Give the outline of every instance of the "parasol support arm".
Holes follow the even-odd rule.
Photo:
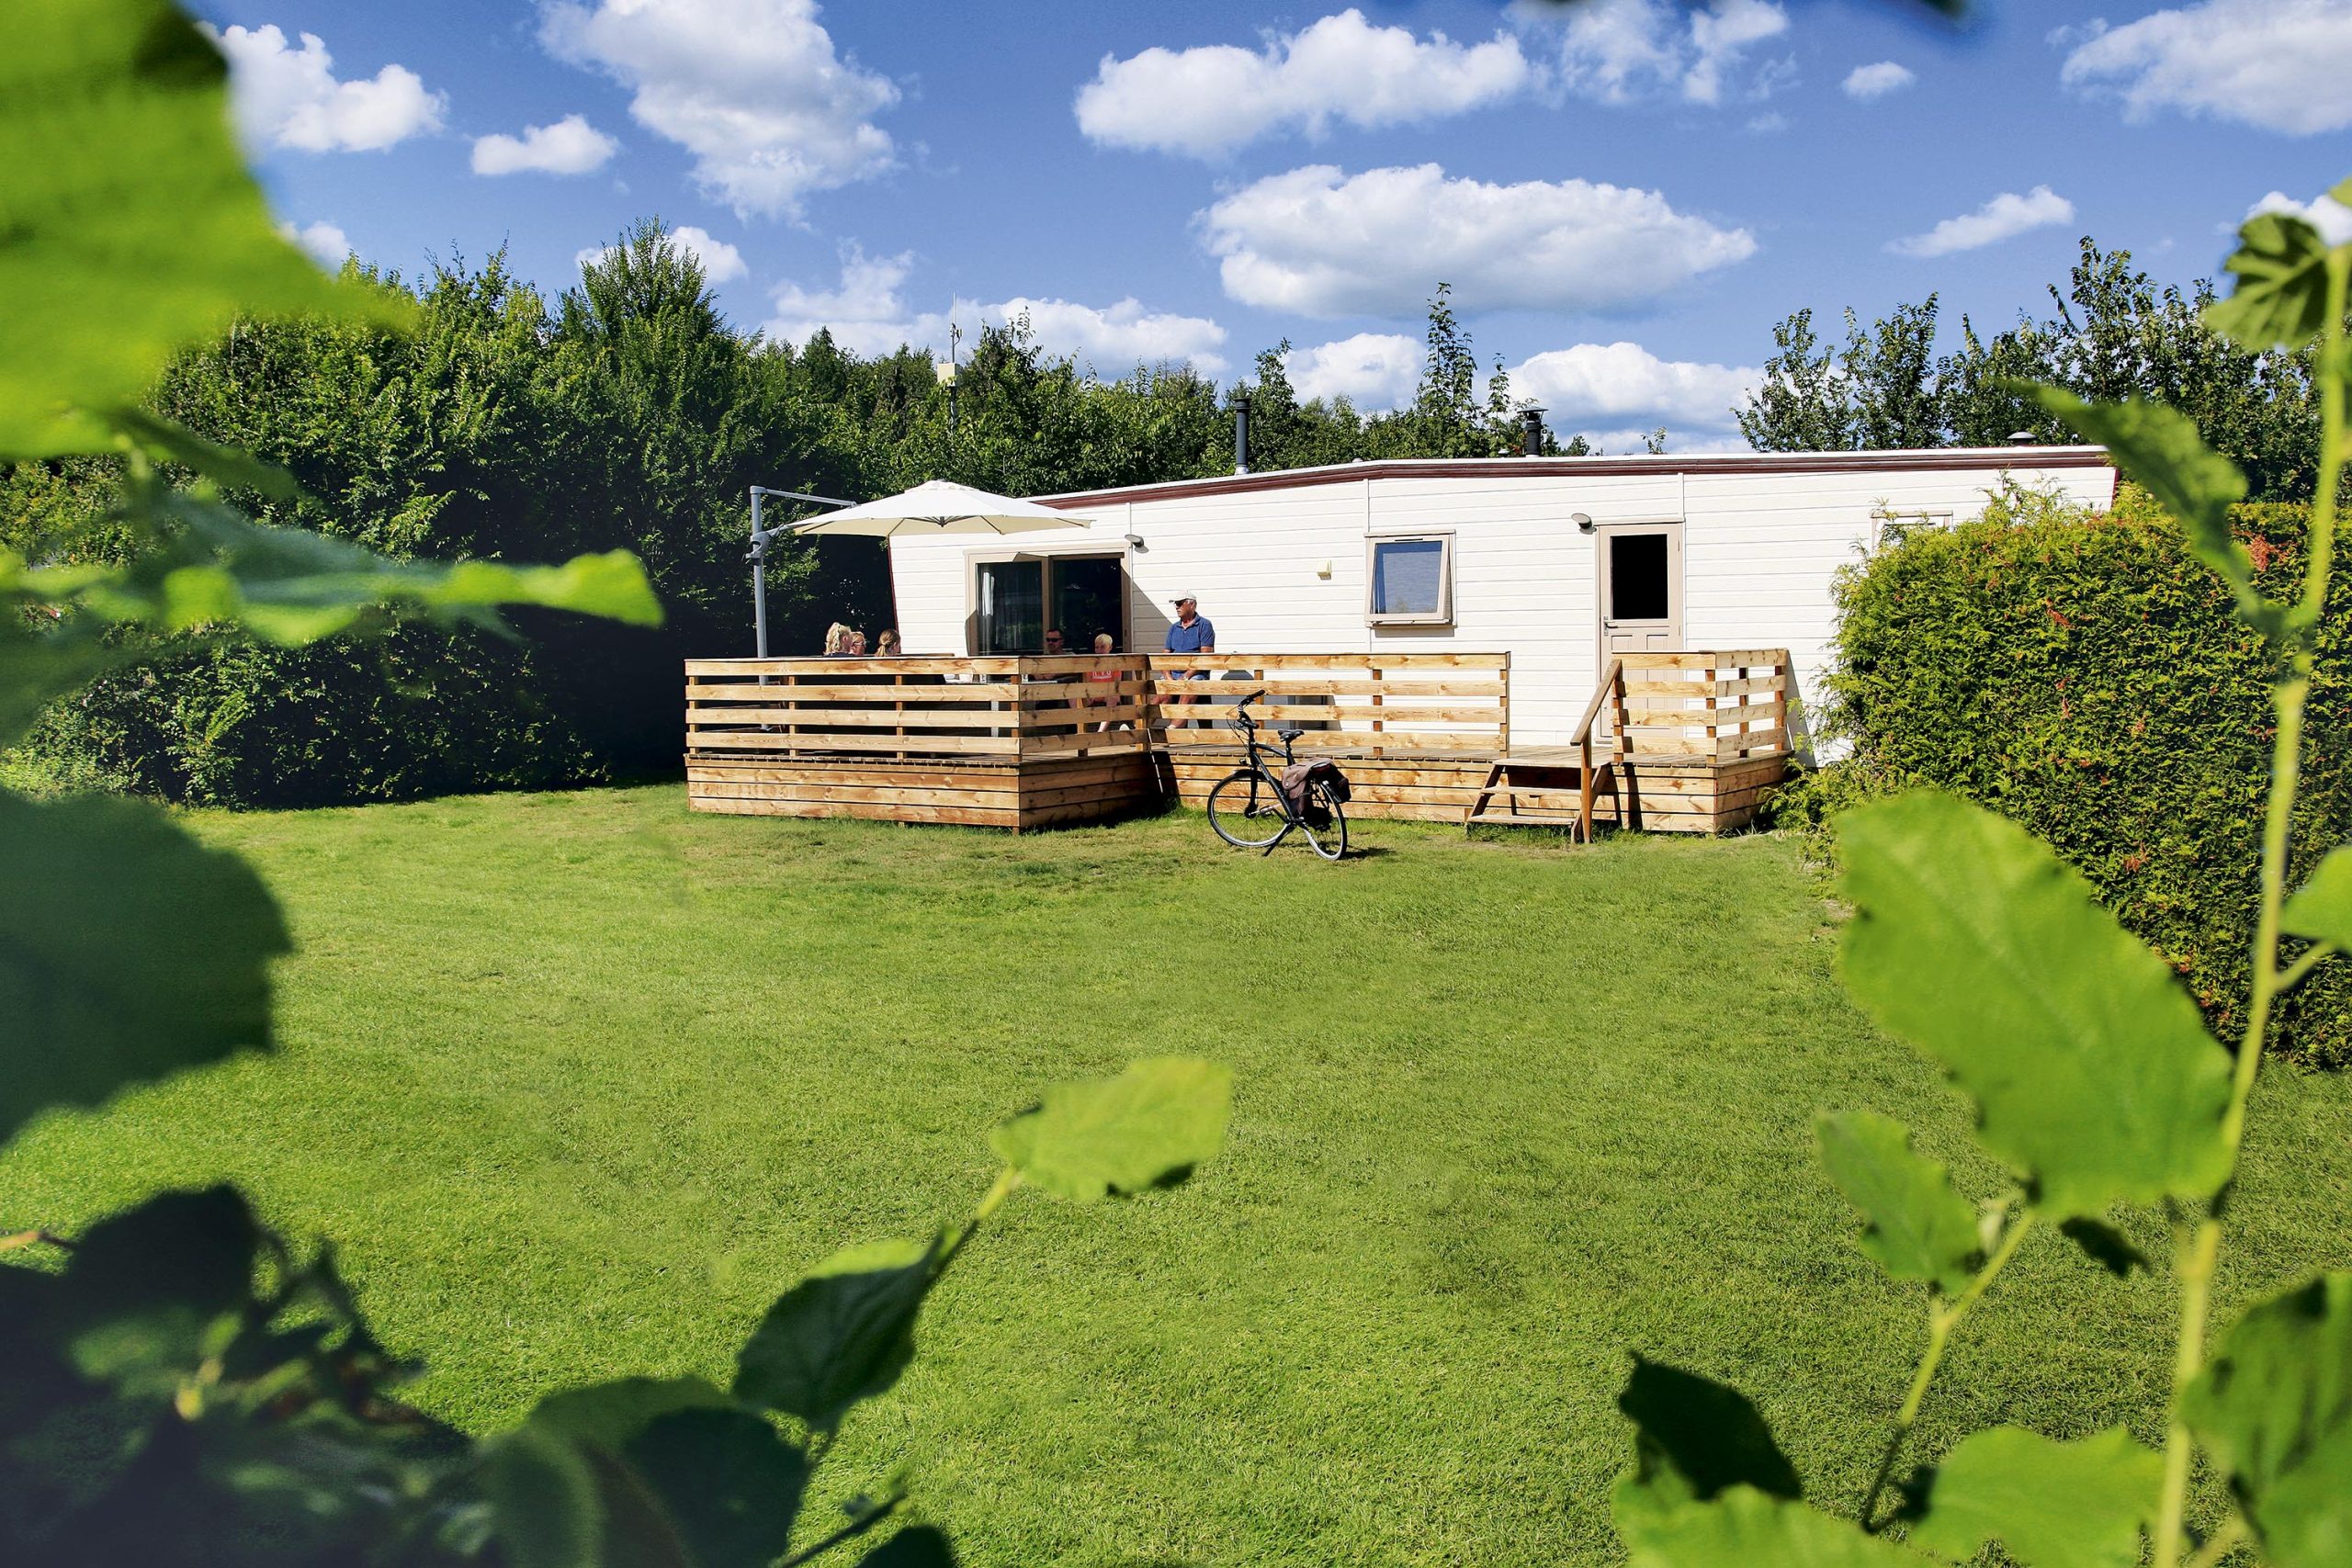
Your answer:
[[[755,657],[767,658],[766,593],[764,576],[764,561],[769,543],[790,528],[763,529],[762,502],[768,497],[842,508],[854,503],[844,501],[805,492],[793,492],[753,484],[749,487],[751,515],[750,547],[745,558],[752,567],[752,590],[754,601]]]

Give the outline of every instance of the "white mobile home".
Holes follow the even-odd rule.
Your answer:
[[[1800,696],[1811,692],[1833,641],[1832,579],[1891,522],[1930,524],[1973,517],[2005,479],[2099,506],[2111,502],[2116,473],[2098,446],[2027,446],[1883,452],[1399,460],[1236,476],[1039,498],[1092,519],[1091,527],[977,541],[968,536],[899,537],[890,546],[899,628],[909,655],[989,656],[1041,652],[1049,626],[1077,652],[1108,631],[1121,653],[1160,651],[1176,594],[1194,593],[1216,628],[1217,652],[1508,653],[1513,742],[1566,744],[1599,680],[1605,649],[1788,649]]]

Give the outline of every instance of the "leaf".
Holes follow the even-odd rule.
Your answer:
[[[2307,880],[2288,900],[2282,911],[2281,928],[2290,934],[2329,944],[2338,950],[2352,951],[2352,846],[2342,846],[2329,852]]]
[[[223,1185],[201,1190],[164,1192],[95,1224],[78,1239],[66,1270],[60,1315],[66,1321],[72,1359],[84,1374],[136,1392],[168,1393],[210,1353],[215,1334],[224,1323],[232,1325],[252,1302],[261,1233],[250,1209],[235,1189]]]
[[[2134,1268],[2145,1272],[2151,1268],[2148,1258],[2120,1232],[2102,1221],[2079,1216],[2063,1221],[2058,1229],[2096,1262],[2118,1278],[2127,1278]]]
[[[1867,1224],[1856,1245],[1896,1279],[1926,1280],[1949,1295],[1960,1293],[1974,1275],[1979,1252],[1975,1210],[1951,1185],[1946,1167],[1914,1153],[1908,1131],[1901,1123],[1872,1112],[1818,1117],[1815,1124],[1823,1164],[1838,1189],[1862,1212]]]
[[[2337,1568],[2352,1560],[2352,1274],[2334,1271],[2256,1305],[2232,1327],[2182,1399],[2182,1416],[2228,1480],[2242,1512],[2259,1535],[2267,1558],[2280,1568]]]
[[[2236,465],[2207,446],[2192,420],[2165,406],[2136,399],[2120,403],[2089,403],[2057,387],[2024,386],[2041,404],[2086,439],[2106,446],[2125,473],[2146,488],[2165,510],[2182,523],[2190,549],[2232,589],[2240,617],[2276,641],[2283,633],[2289,612],[2263,597],[2255,588],[2252,555],[2231,531],[2230,509],[2245,499],[2249,485]]]
[[[6,749],[21,739],[51,703],[80,688],[99,674],[130,660],[134,650],[110,646],[74,631],[21,632],[6,623],[17,616],[17,609],[0,597],[0,749]],[[0,560],[0,577],[5,577],[5,562]]]
[[[109,417],[116,428],[153,456],[182,465],[224,485],[253,490],[277,499],[293,500],[303,496],[302,488],[290,473],[239,450],[215,444],[175,423],[131,406],[115,409]]]
[[[808,1460],[763,1418],[740,1407],[680,1409],[655,1417],[628,1440],[620,1455],[655,1497],[699,1568],[761,1568],[786,1552],[809,1472]]]
[[[919,1526],[903,1529],[860,1559],[860,1568],[954,1568],[956,1559],[948,1538],[935,1527]]]
[[[599,1473],[600,1492],[607,1518],[626,1519],[631,1536],[660,1543],[704,1568],[756,1568],[785,1553],[811,1467],[805,1453],[782,1437],[769,1422],[701,1378],[637,1378],[558,1392],[542,1399],[526,1423],[534,1429],[590,1450],[616,1465],[617,1473]]]
[[[2117,1203],[2209,1198],[2228,1176],[2232,1159],[2221,1134],[2230,1062],[2166,966],[2098,907],[2086,882],[2022,829],[1957,797],[1924,790],[1854,809],[1838,819],[1846,892],[1857,910],[1845,933],[1841,960],[1847,988],[1882,1027],[1934,1055],[1979,1105],[1979,1141],[2026,1176],[2031,1200],[2052,1219],[2099,1215]]]
[[[179,347],[211,337],[237,313],[325,312],[394,321],[399,306],[364,289],[334,284],[277,229],[232,141],[228,120],[227,68],[218,49],[168,0],[17,0],[8,7],[8,45],[0,54],[0,459],[108,450],[114,437],[103,423],[68,411],[108,411],[138,400]]]
[[[153,807],[120,799],[90,796],[39,804],[0,793],[0,1143],[49,1106],[96,1106],[126,1087],[271,1043],[268,963],[291,948],[278,908],[255,874],[233,854],[205,848]]]
[[[603,1562],[604,1511],[594,1468],[589,1459],[562,1437],[527,1425],[486,1443],[479,1483],[492,1510],[492,1530],[514,1568],[591,1568]]]
[[[1230,1070],[1202,1059],[1172,1056],[1137,1060],[1114,1077],[1058,1085],[1046,1089],[1040,1105],[1008,1121],[991,1134],[991,1145],[1029,1183],[1081,1204],[1179,1181],[1220,1149],[1230,1111]]]
[[[734,1394],[750,1404],[796,1416],[817,1430],[833,1430],[851,1407],[892,1387],[913,1355],[913,1325],[925,1295],[938,1274],[942,1245],[886,1240],[843,1249],[779,1299],[740,1353]]]
[[[1865,1535],[1856,1524],[1743,1484],[1730,1487],[1710,1501],[1668,1501],[1655,1497],[1630,1477],[1618,1483],[1613,1514],[1634,1568],[1895,1568],[1926,1561],[1883,1538]]]
[[[1616,1404],[1636,1427],[1636,1480],[1670,1496],[1707,1499],[1733,1486],[1748,1486],[1773,1496],[1793,1499],[1801,1495],[1801,1482],[1753,1403],[1728,1385],[1636,1355],[1633,1371]]]
[[[1956,1447],[1933,1473],[1924,1516],[1910,1531],[1913,1542],[1952,1560],[1970,1560],[1994,1540],[2000,1540],[2008,1557],[2027,1568],[2134,1568],[2142,1555],[2141,1529],[2154,1514],[2163,1479],[2163,1459],[2116,1427],[2075,1442],[2055,1441],[2010,1426],[1975,1432]]]
[[[2208,326],[2248,349],[2297,348],[2319,335],[2326,324],[2328,247],[2316,229],[2304,219],[2290,214],[2263,213],[2249,220],[2239,229],[2240,247],[2223,265],[2237,279],[2230,296],[2207,306],[2203,316]]]
[[[732,1399],[705,1380],[694,1377],[662,1379],[637,1377],[560,1391],[543,1397],[528,1416],[529,1423],[575,1441],[594,1443],[617,1454],[632,1437],[655,1419],[684,1410],[735,1408]]]
[[[95,572],[85,567],[21,570],[6,585],[20,597],[74,604],[107,621],[144,625],[173,633],[232,622],[265,641],[296,647],[346,630],[372,613],[388,608],[505,632],[495,606],[516,603],[595,615],[639,625],[660,625],[663,615],[638,558],[624,550],[579,557],[561,566],[515,566],[483,560],[440,563],[393,560],[349,541],[301,529],[256,523],[202,491],[164,491],[156,505],[178,530],[124,568]]]

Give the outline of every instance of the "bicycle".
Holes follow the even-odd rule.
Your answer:
[[[1269,762],[1258,735],[1260,725],[1246,710],[1267,694],[1261,689],[1236,703],[1231,723],[1244,737],[1247,762],[1214,786],[1206,801],[1210,826],[1223,840],[1237,847],[1259,849],[1267,854],[1295,829],[1301,834],[1317,855],[1336,862],[1345,854],[1348,829],[1340,798],[1321,777],[1309,779],[1301,807],[1294,809]],[[1274,731],[1283,743],[1283,767],[1295,764],[1295,741],[1306,731],[1296,726],[1279,726]]]

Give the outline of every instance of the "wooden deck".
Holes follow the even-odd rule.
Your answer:
[[[1786,654],[1776,650],[1624,655],[1594,701],[1602,734],[1571,746],[1514,746],[1510,736],[1510,658],[1501,654],[1075,656],[971,659],[696,660],[687,663],[687,774],[694,809],[733,814],[860,818],[1024,829],[1099,820],[1150,807],[1171,795],[1194,807],[1242,756],[1230,705],[1253,691],[1268,694],[1250,710],[1269,723],[1302,726],[1296,753],[1338,761],[1353,786],[1350,815],[1364,818],[1621,827],[1657,831],[1724,832],[1746,825],[1787,771]]]
[[[697,660],[687,662],[687,773],[690,803],[695,809],[737,814],[839,817],[1026,829],[1102,819],[1156,805],[1160,795],[1145,727],[1148,672],[1142,659],[1081,658]]]

